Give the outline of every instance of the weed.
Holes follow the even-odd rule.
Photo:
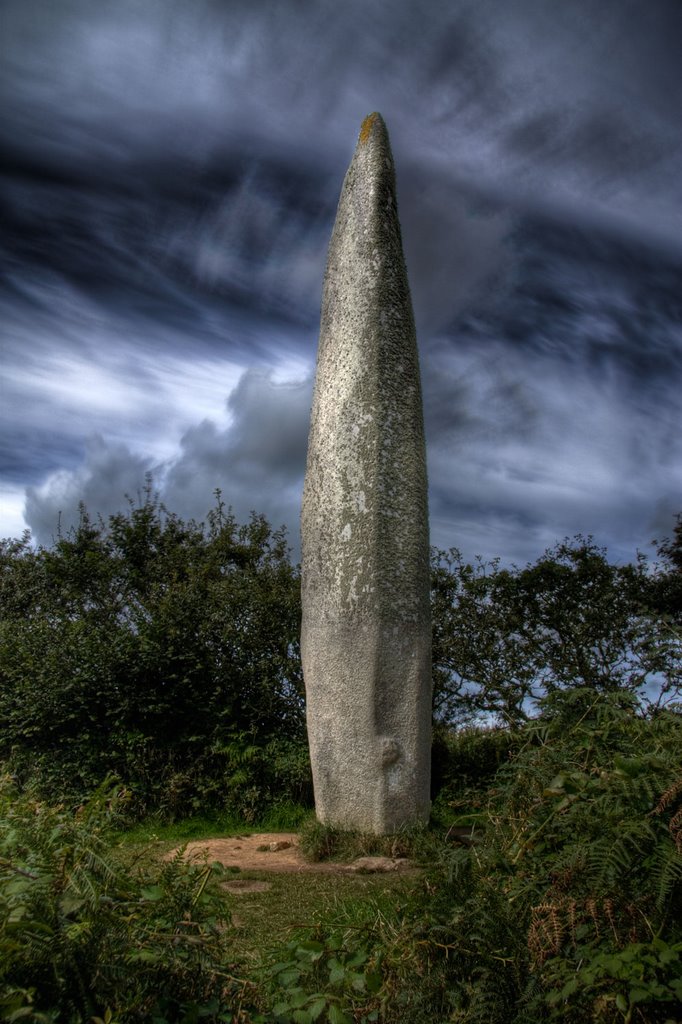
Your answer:
[[[314,862],[327,860],[334,861],[352,861],[360,857],[373,856],[384,856],[396,858],[410,857],[416,860],[424,860],[430,858],[438,844],[437,838],[425,826],[415,826],[403,828],[394,834],[385,836],[340,829],[321,823],[311,815],[303,823],[299,831],[299,844],[307,859]]]

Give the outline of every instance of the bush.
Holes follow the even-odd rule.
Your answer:
[[[519,745],[519,732],[508,728],[496,727],[469,726],[458,730],[438,724],[434,730],[432,761],[432,791],[434,796],[440,795],[441,800],[461,798],[466,802],[468,793],[474,790],[478,791],[486,789],[501,766],[508,762]]]
[[[307,790],[299,753],[291,772],[277,755],[278,744],[304,741],[302,683],[298,650],[299,584],[297,571],[290,565],[284,536],[254,514],[246,526],[238,526],[219,500],[206,525],[181,521],[147,492],[142,504],[94,525],[83,508],[79,526],[52,549],[31,550],[28,540],[5,543],[0,552],[0,756],[21,781],[39,781],[46,796],[79,802],[110,773],[125,781],[140,815],[161,808],[175,816],[234,799],[236,760],[258,759],[262,784],[295,801]],[[248,785],[261,786],[257,772]],[[271,771],[267,761],[280,761]]]
[[[217,866],[186,864],[180,853],[160,866],[122,865],[112,854],[110,833],[121,798],[107,785],[75,814],[25,795],[19,797],[5,780],[0,788],[0,1014],[4,1020],[125,1023],[230,1020],[252,988],[232,973],[228,907],[218,885],[220,874]]]
[[[673,1016],[682,1006],[679,966],[682,947],[682,779],[678,754],[682,746],[682,717],[672,709],[643,717],[632,695],[580,689],[552,694],[543,702],[544,715],[523,729],[524,742],[514,757],[497,772],[484,818],[471,848],[455,847],[446,859],[448,880],[438,885],[426,919],[420,923],[421,955],[437,960],[439,949],[447,952],[446,970],[434,999],[442,999],[445,986],[451,1006],[449,1020],[469,1024],[479,1021],[521,1024],[554,1019],[568,1022],[657,1021]]]
[[[518,731],[506,745],[511,752],[485,787],[479,786],[476,828],[467,845],[452,841],[441,848],[441,862],[425,877],[422,889],[396,915],[377,915],[374,927],[363,936],[359,955],[380,976],[364,1006],[387,1024],[421,1024],[434,1020],[456,1024],[530,1024],[553,1020],[574,1024],[672,1024],[682,1012],[682,785],[679,752],[682,747],[682,716],[672,708],[644,715],[635,698],[626,692],[600,693],[586,687],[553,693],[543,703],[541,716]],[[291,957],[293,995],[307,1008],[325,994],[330,944],[338,936],[316,934],[316,945]],[[320,855],[334,854],[344,837],[320,826],[310,826],[308,837]],[[361,1011],[355,998],[334,990],[339,1010],[350,1020]],[[477,760],[478,736],[471,732],[462,747]],[[295,1003],[282,996],[279,1004],[290,1014]],[[289,975],[282,964],[278,982],[283,988]]]
[[[579,536],[556,545],[526,568],[501,569],[498,561],[465,564],[458,551],[434,551],[432,565],[433,650],[434,656],[434,711],[438,721],[461,724],[479,721],[517,726],[535,716],[544,697],[558,691],[587,686],[598,692],[629,691],[653,707],[674,699],[680,694],[682,637],[663,608],[662,587],[670,596],[672,573],[656,573],[641,556],[633,565],[613,566],[592,539]]]

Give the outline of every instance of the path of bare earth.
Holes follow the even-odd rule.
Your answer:
[[[199,840],[188,843],[185,848],[185,855],[188,859],[212,862],[216,861],[228,868],[232,867],[244,871],[287,872],[291,873],[308,872],[340,874],[397,871],[403,872],[416,870],[414,864],[402,858],[376,857],[359,858],[351,863],[332,862],[328,861],[312,862],[306,860],[298,844],[297,834],[277,832]]]

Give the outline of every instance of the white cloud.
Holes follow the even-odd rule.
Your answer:
[[[106,515],[126,508],[128,504],[126,496],[133,498],[143,490],[146,474],[154,469],[152,461],[135,455],[123,444],[110,442],[98,435],[93,435],[86,441],[85,461],[75,470],[60,470],[50,475],[44,485],[26,488],[24,516],[37,542],[49,545],[60,529],[65,533],[78,522],[78,505],[83,502],[93,518],[100,514]]]
[[[6,484],[0,487],[0,538],[20,537],[28,525],[24,517],[25,488],[17,485]]]
[[[298,544],[298,521],[310,407],[311,379],[277,381],[269,370],[253,369],[243,372],[229,398],[230,419],[217,422],[209,417],[187,429],[174,447],[171,457],[160,462],[150,454],[133,450],[130,445],[94,434],[87,441],[84,461],[76,468],[52,473],[42,485],[26,489],[25,518],[39,543],[51,543],[60,516],[63,531],[77,522],[79,502],[83,502],[93,516],[127,508],[126,494],[134,499],[144,488],[146,474],[151,472],[154,487],[171,510],[186,518],[203,519],[213,504],[213,492],[219,488],[241,522],[246,520],[252,510],[266,515],[275,527],[287,523],[295,549]]]

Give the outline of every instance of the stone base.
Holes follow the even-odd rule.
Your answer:
[[[393,833],[405,827],[427,823],[430,815],[431,700],[430,657],[430,629],[412,624],[393,625],[377,630],[347,624],[333,628],[328,624],[312,627],[304,621],[302,636],[302,654],[307,691],[307,718],[317,817],[324,824],[381,835]]]

